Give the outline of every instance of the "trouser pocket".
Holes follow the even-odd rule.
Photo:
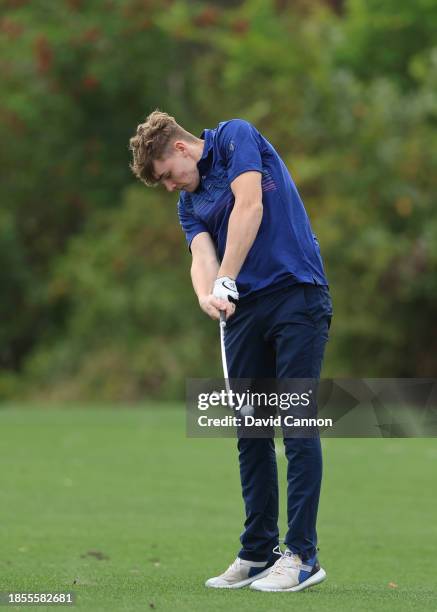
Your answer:
[[[309,284],[304,284],[303,287],[304,294],[308,317],[316,324],[319,323],[322,318],[326,317],[328,321],[328,330],[330,326],[333,313],[332,300],[328,288],[329,287]]]

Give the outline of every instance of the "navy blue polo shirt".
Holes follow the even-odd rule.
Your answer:
[[[246,171],[257,171],[262,173],[262,191],[263,217],[258,233],[236,280],[241,299],[258,292],[266,292],[297,282],[327,285],[317,238],[313,233],[303,203],[287,168],[274,148],[253,125],[241,119],[234,119],[217,124],[217,128],[204,130],[200,136],[205,142],[202,156],[197,165],[200,173],[200,184],[195,192],[181,191],[178,203],[178,216],[189,246],[196,235],[201,232],[208,232],[216,246],[218,260],[222,260],[225,251],[228,223],[235,201],[230,185],[235,178]]]

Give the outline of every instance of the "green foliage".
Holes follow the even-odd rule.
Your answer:
[[[194,133],[237,115],[255,123],[281,153],[302,195],[319,238],[333,294],[335,312],[324,375],[425,376],[435,373],[437,330],[433,322],[437,304],[437,212],[434,204],[436,188],[437,51],[432,38],[437,16],[434,1],[424,0],[417,3],[350,0],[339,16],[325,2],[279,2],[260,0],[220,3],[145,0],[40,2],[9,2],[0,23],[1,80],[0,138],[11,145],[1,150],[0,285],[3,290],[0,363],[6,371],[0,378],[0,395],[36,394],[67,398],[137,399],[147,395],[171,397],[182,394],[184,377],[219,374],[216,326],[199,311],[189,280],[189,257],[177,220],[174,197],[136,183],[129,170],[128,140],[140,120],[156,106],[176,115],[180,123]]]
[[[97,215],[84,233],[71,240],[67,254],[58,262],[49,290],[53,300],[65,299],[70,305],[70,315],[64,337],[39,350],[27,364],[27,378],[35,383],[34,392],[39,383],[44,388],[52,386],[56,398],[86,397],[131,400],[152,395],[169,398],[183,393],[184,376],[214,375],[218,344],[210,342],[212,327],[206,323],[189,288],[189,257],[183,236],[177,224],[174,197],[165,196],[162,192],[134,185],[126,190],[119,208]]]
[[[184,81],[175,86],[162,87],[162,74],[171,83],[185,61],[180,47],[153,24],[152,17],[159,3],[148,2],[138,12],[134,3],[62,1],[54,3],[41,0],[36,2],[8,2],[10,8],[1,20],[0,49],[3,76],[0,86],[1,141],[10,145],[1,149],[0,164],[4,173],[1,186],[2,208],[11,212],[17,251],[24,260],[22,273],[32,276],[32,308],[26,299],[16,302],[16,323],[4,332],[7,336],[3,365],[7,367],[20,367],[30,348],[61,332],[70,312],[67,304],[51,301],[48,290],[53,262],[63,254],[71,237],[82,232],[95,211],[109,209],[119,205],[122,190],[131,180],[127,143],[135,123],[159,104],[183,115]]]
[[[359,77],[367,81],[378,76],[385,76],[407,89],[415,86],[416,75],[414,69],[414,62],[426,55],[429,49],[435,45],[435,34],[437,27],[437,4],[432,0],[418,0],[413,3],[408,0],[348,0],[347,5],[347,18],[342,34],[342,42],[338,50],[338,59],[342,62]]]

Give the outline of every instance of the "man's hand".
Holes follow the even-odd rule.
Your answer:
[[[214,320],[218,320],[220,317],[220,311],[224,311],[226,315],[226,319],[233,315],[235,311],[235,304],[227,300],[218,298],[212,294],[207,295],[199,297],[199,304],[202,310],[209,316]]]
[[[233,302],[238,301],[239,295],[235,281],[229,277],[223,276],[215,280],[213,290],[213,295],[218,298],[223,300],[227,300]]]

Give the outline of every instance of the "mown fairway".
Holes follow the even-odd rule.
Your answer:
[[[324,439],[325,471],[319,519],[320,559],[328,574],[327,582],[300,594],[255,593],[246,589],[229,592],[204,589],[203,580],[225,569],[237,554],[243,519],[234,439],[187,439],[183,406],[156,404],[132,408],[70,407],[61,409],[6,407],[0,410],[0,541],[0,590],[36,592],[73,590],[77,596],[77,609],[96,610],[240,611],[285,610],[325,611],[378,610],[437,610],[437,585],[435,553],[437,537],[435,476],[437,461],[437,443],[431,439],[395,440]],[[282,488],[285,492],[285,461],[280,440],[277,445]],[[285,531],[285,511],[282,503],[281,538]]]

